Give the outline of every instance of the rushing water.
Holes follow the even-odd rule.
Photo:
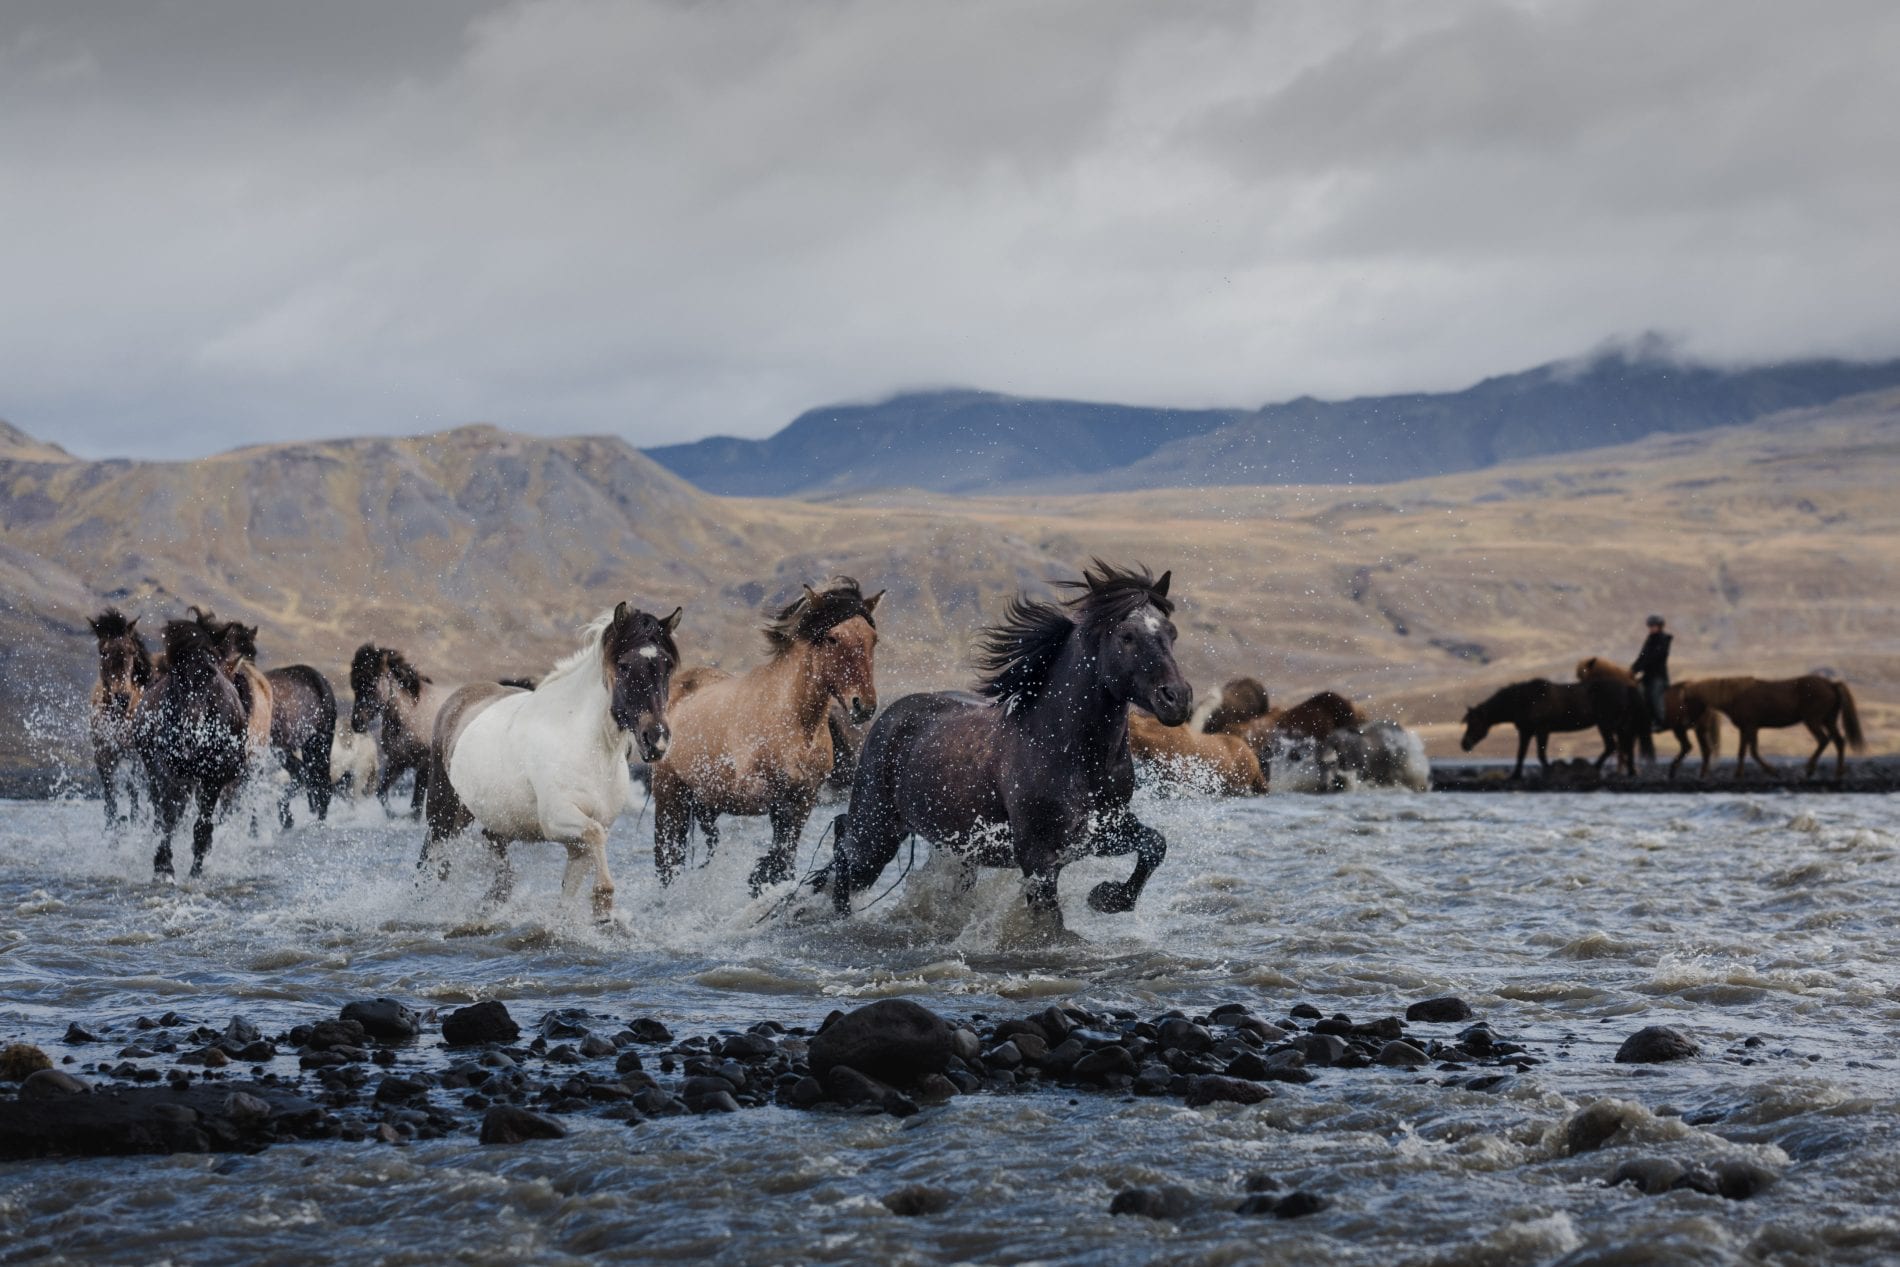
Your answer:
[[[1059,999],[1152,1012],[1239,1000],[1274,1018],[1302,1000],[1365,1020],[1450,992],[1546,1062],[1483,1093],[1432,1070],[1332,1070],[1259,1106],[1198,1108],[1098,1094],[969,1095],[905,1120],[770,1109],[627,1125],[576,1117],[567,1140],[485,1149],[466,1135],[403,1146],[332,1142],[278,1146],[260,1154],[0,1165],[0,1262],[559,1262],[579,1259],[876,1262],[1530,1263],[1883,1262],[1900,1255],[1899,960],[1893,803],[1887,798],[1356,795],[1227,802],[1143,797],[1142,813],[1170,836],[1171,853],[1134,916],[1096,916],[1079,899],[1121,864],[1076,865],[1062,885],[1078,946],[1023,950],[1016,882],[996,873],[960,905],[941,869],[922,864],[894,895],[847,924],[777,916],[742,895],[762,830],[733,824],[718,859],[662,893],[647,862],[650,822],[622,821],[611,845],[621,901],[617,925],[600,931],[558,903],[559,851],[521,847],[517,896],[497,918],[479,919],[480,867],[418,889],[415,827],[359,805],[281,838],[221,834],[202,883],[153,888],[148,840],[103,838],[96,803],[0,803],[0,1036],[58,1046],[68,1020],[112,1026],[167,1008],[218,1026],[238,1011],[273,1031],[380,993],[431,1006],[500,996],[525,1023],[557,1005],[666,1020],[678,1034],[741,1027],[763,1018],[808,1025],[853,1000],[907,993],[951,1015],[1019,1015]],[[1604,1186],[1620,1161],[1657,1156],[1689,1161],[1746,1156],[1781,1176],[1751,1201]],[[1294,1222],[1233,1215],[1244,1176],[1262,1171],[1332,1199],[1331,1208]],[[1690,1030],[1704,1047],[1698,1061],[1640,1068],[1611,1062],[1621,1038],[1653,1022]],[[1186,1184],[1205,1208],[1168,1222],[1106,1213],[1120,1186]],[[1598,1100],[1622,1101],[1623,1130],[1602,1150],[1566,1156],[1564,1123]],[[946,1192],[946,1212],[898,1218],[878,1198],[911,1183]]]

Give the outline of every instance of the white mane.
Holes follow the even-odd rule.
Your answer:
[[[613,622],[614,612],[608,610],[580,628],[584,641],[581,647],[556,663],[538,685],[544,686],[566,678],[596,661],[606,632]]]

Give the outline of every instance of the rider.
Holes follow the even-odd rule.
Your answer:
[[[1639,677],[1650,709],[1655,727],[1661,730],[1665,725],[1665,696],[1669,683],[1667,663],[1673,636],[1665,631],[1665,621],[1661,615],[1650,615],[1647,621],[1648,635],[1635,662],[1631,666],[1631,672]]]

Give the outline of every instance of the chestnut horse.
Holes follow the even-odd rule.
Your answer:
[[[420,816],[426,796],[430,750],[437,713],[457,685],[441,684],[422,674],[398,650],[365,643],[353,654],[350,677],[354,697],[349,721],[352,732],[376,736],[381,771],[375,793],[387,810],[389,790],[405,772],[414,771],[415,783],[410,806],[411,816]]]
[[[1535,738],[1540,766],[1548,772],[1547,744],[1551,734],[1596,728],[1604,741],[1604,752],[1596,761],[1597,771],[1615,753],[1620,771],[1635,774],[1634,750],[1639,746],[1647,759],[1655,757],[1647,708],[1638,688],[1603,680],[1566,684],[1534,679],[1508,685],[1466,712],[1461,748],[1469,753],[1495,725],[1513,724],[1518,732],[1517,758],[1511,777],[1520,779],[1528,747]]]
[[[197,807],[191,875],[199,876],[212,842],[215,814],[244,775],[247,764],[246,709],[225,667],[223,653],[204,624],[195,619],[169,621],[164,630],[164,664],[140,699],[133,720],[133,742],[147,770],[161,838],[153,860],[155,878],[173,880],[172,839],[187,802],[195,796]]]
[[[834,700],[860,725],[876,712],[874,612],[884,592],[865,598],[857,580],[839,576],[822,592],[806,587],[800,597],[777,614],[764,631],[771,652],[769,660],[736,677],[707,669],[689,670],[675,687],[668,709],[674,737],[665,757],[652,770],[655,866],[663,883],[670,883],[684,859],[689,824],[698,821],[710,851],[716,846],[719,815],[769,816],[773,842],[748,879],[753,894],[792,878],[795,848],[821,787],[833,771],[834,743],[829,718]]]
[[[590,860],[596,877],[591,901],[597,921],[611,918],[615,888],[605,857],[608,832],[629,799],[632,783],[629,762],[635,748],[643,761],[659,761],[670,743],[666,712],[670,678],[680,656],[673,635],[682,612],[677,608],[663,620],[622,602],[584,628],[581,648],[560,662],[531,690],[492,683],[471,683],[452,694],[439,710],[432,740],[427,797],[427,834],[418,867],[429,864],[443,841],[477,822],[496,853],[497,870],[491,901],[505,901],[513,882],[504,847],[511,842],[548,841],[563,843],[569,855],[561,886],[566,901],[575,898]],[[446,879],[448,860],[443,855],[438,872]]]
[[[1691,751],[1699,749],[1702,760],[1700,777],[1706,780],[1720,744],[1720,714],[1707,706],[1688,690],[1693,683],[1683,682],[1671,685],[1664,695],[1664,728],[1673,733],[1679,744],[1679,752],[1669,766],[1668,777],[1673,780]],[[1593,656],[1580,661],[1575,670],[1579,681],[1605,680],[1634,687],[1638,685],[1635,675],[1621,665],[1600,657]]]
[[[907,695],[876,722],[863,747],[848,812],[841,820],[831,868],[813,883],[830,889],[838,913],[849,914],[852,894],[873,884],[910,834],[960,853],[971,876],[975,866],[1020,867],[1030,912],[1047,933],[1063,928],[1056,886],[1062,866],[1080,856],[1136,854],[1136,869],[1127,881],[1103,881],[1089,893],[1089,906],[1101,912],[1129,912],[1166,852],[1166,838],[1134,817],[1129,808],[1135,782],[1128,737],[1130,704],[1145,708],[1165,725],[1181,725],[1191,717],[1193,694],[1175,663],[1170,574],[1118,569],[1096,560],[1080,581],[1064,583],[1079,594],[1062,605],[1015,598],[1002,621],[986,632],[979,657],[980,697],[951,692]]]
[[[1208,734],[1235,733],[1246,723],[1267,715],[1270,711],[1270,699],[1266,689],[1256,678],[1240,677],[1226,682],[1207,704],[1205,714],[1197,728]]]
[[[1741,732],[1735,777],[1742,778],[1751,751],[1759,768],[1773,776],[1775,772],[1763,759],[1759,749],[1759,730],[1804,725],[1818,742],[1806,766],[1806,778],[1814,779],[1818,763],[1831,743],[1837,750],[1836,783],[1844,779],[1846,750],[1864,751],[1865,742],[1854,696],[1845,682],[1813,674],[1790,679],[1764,680],[1748,677],[1704,679],[1688,684],[1685,694],[1708,708],[1724,712]]]
[[[100,678],[93,688],[88,722],[89,736],[104,797],[104,810],[108,826],[124,823],[137,813],[139,780],[132,744],[132,721],[141,695],[153,678],[153,659],[136,627],[138,618],[128,618],[111,606],[87,622],[96,640]],[[117,799],[121,778],[121,766],[127,766],[125,781],[127,813],[121,818]]]
[[[1197,732],[1190,726],[1165,726],[1151,714],[1139,708],[1130,708],[1128,718],[1130,752],[1136,761],[1153,764],[1170,774],[1196,783],[1209,784],[1221,794],[1239,796],[1266,794],[1270,788],[1261,763],[1251,746],[1239,735]]]

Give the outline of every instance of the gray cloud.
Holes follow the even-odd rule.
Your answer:
[[[1900,179],[1887,134],[1900,98],[1885,52],[1900,42],[1900,15],[1884,4],[1363,4],[916,3],[608,3],[604,0],[264,6],[233,0],[137,5],[16,2],[0,13],[0,388],[0,415],[83,452],[194,453],[255,439],[426,428],[482,419],[535,431],[613,431],[641,443],[774,429],[802,407],[929,382],[1156,403],[1250,404],[1286,396],[1449,386],[1656,326],[1715,359],[1900,352],[1890,299],[1900,276]]]

